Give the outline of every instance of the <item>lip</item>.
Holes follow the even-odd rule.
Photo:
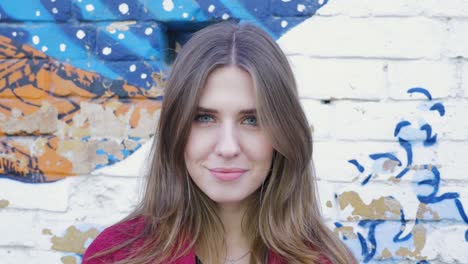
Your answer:
[[[213,169],[209,169],[210,173],[215,177],[220,180],[225,181],[232,181],[237,179],[243,175],[247,170],[239,168],[215,168]]]

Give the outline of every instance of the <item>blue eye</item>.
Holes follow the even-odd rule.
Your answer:
[[[256,126],[257,124],[257,118],[255,116],[251,116],[246,118],[245,117],[244,123],[247,123],[245,124]]]
[[[195,120],[195,121],[205,123],[205,122],[209,122],[213,121],[213,117],[207,114],[198,114],[200,115],[196,115]]]

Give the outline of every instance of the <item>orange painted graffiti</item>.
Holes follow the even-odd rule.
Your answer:
[[[38,182],[53,181],[69,175],[86,174],[97,167],[106,165],[124,158],[150,137],[161,105],[162,93],[162,73],[151,74],[158,80],[158,86],[147,90],[132,85],[123,80],[110,80],[97,73],[86,71],[58,61],[26,45],[18,45],[8,38],[0,35],[0,176],[27,182]]]

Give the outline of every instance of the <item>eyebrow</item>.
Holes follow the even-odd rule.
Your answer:
[[[213,113],[217,113],[219,112],[215,109],[207,108],[199,106],[197,108],[198,113],[199,112]],[[249,109],[243,109],[240,111],[238,112],[241,114],[256,114],[257,112],[257,110],[253,108]]]

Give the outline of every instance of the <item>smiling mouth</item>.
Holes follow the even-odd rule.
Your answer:
[[[230,168],[217,168],[215,169],[209,169],[210,172],[213,176],[222,181],[233,181],[241,177],[247,170],[243,169],[239,169],[235,168],[236,169]]]

